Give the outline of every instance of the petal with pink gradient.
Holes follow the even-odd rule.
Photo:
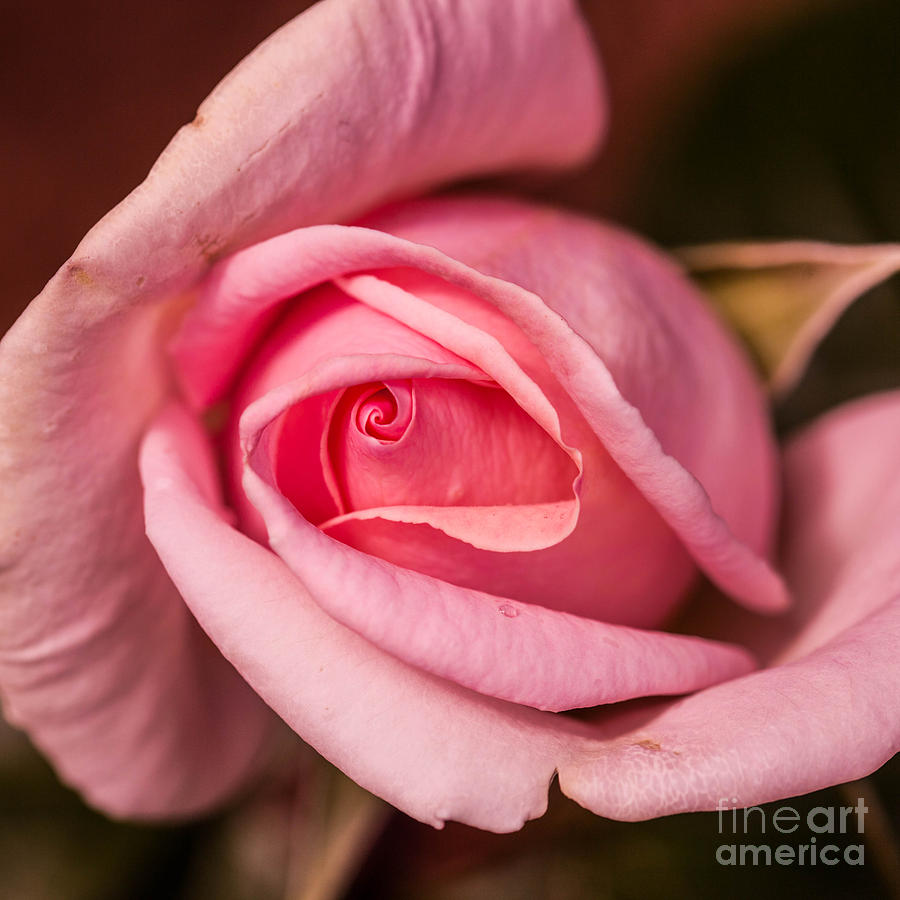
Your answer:
[[[142,453],[148,533],[195,616],[250,684],[305,740],[356,781],[420,820],[439,826],[451,818],[496,831],[513,831],[546,809],[546,790],[554,770],[554,755],[564,738],[553,731],[553,717],[475,694],[410,667],[361,638],[323,612],[278,557],[229,526],[195,484],[191,463],[209,466],[205,437],[185,411],[170,409],[148,434]],[[215,565],[195,566],[194,556],[198,549]],[[186,552],[186,534],[195,550]]]
[[[244,461],[243,487],[246,493],[248,457],[272,489],[280,491],[276,472],[284,469],[280,458],[292,448],[284,448],[284,430],[280,427],[284,416],[319,395],[328,396],[367,381],[444,379],[463,380],[469,375],[482,376],[478,369],[393,354],[335,356],[321,363],[303,376],[284,384],[264,395],[245,410],[240,421],[242,457]],[[476,547],[499,550],[512,549],[528,551],[556,544],[571,533],[577,522],[579,510],[578,498],[570,479],[566,499],[549,503],[527,503],[490,506],[461,506],[439,505],[395,506],[350,512],[321,524],[323,529],[337,522],[375,518],[429,525]],[[570,475],[577,478],[578,468],[571,464]],[[248,493],[248,498],[258,513],[262,512]],[[578,460],[577,451],[571,453]]]
[[[3,600],[0,604],[0,689],[5,717],[28,733],[67,783],[83,792],[89,802],[117,816],[152,817],[193,814],[206,810],[245,780],[257,760],[272,715],[200,631],[146,539],[134,457],[142,404],[156,405],[165,391],[164,364],[154,345],[160,310],[146,310],[137,318],[143,327],[112,342],[78,345],[77,312],[58,309],[55,318],[28,317],[0,345],[3,464]],[[216,765],[210,765],[209,747],[216,745]]]
[[[67,779],[100,806],[123,816],[178,814],[209,806],[243,779],[257,754],[271,714],[195,629],[144,535],[135,457],[146,424],[173,389],[163,348],[193,286],[217,257],[290,228],[357,215],[374,204],[458,176],[506,167],[568,164],[585,156],[595,142],[603,120],[595,60],[573,3],[560,0],[478,4],[478,10],[441,1],[374,4],[366,0],[326,0],[273,35],[230,74],[168,146],[143,184],[94,228],[0,344],[0,482],[4,484],[0,621],[0,688],[8,716],[30,732]],[[215,739],[239,720],[230,741]]]
[[[446,0],[400,0],[385,8],[368,0],[325,0],[269,38],[199,109],[199,127],[181,134],[178,152],[188,158],[181,164],[192,178],[209,153],[226,154],[221,167],[238,173],[216,188],[214,219],[184,234],[181,243],[203,262],[300,225],[349,220],[390,199],[418,194],[434,185],[467,175],[516,168],[571,165],[589,157],[605,128],[606,110],[591,41],[573,0],[533,0],[461,4]],[[215,350],[204,350],[204,334],[215,343],[215,322],[206,321],[183,354],[191,395],[204,399],[217,388],[205,373],[218,370]],[[254,84],[253,95],[235,110],[239,75]],[[260,332],[248,331],[240,336],[238,356],[251,347]],[[190,211],[194,186],[180,205]]]
[[[570,496],[579,471],[571,459],[506,392],[494,386],[449,379],[420,379],[398,383],[391,381],[365,386],[365,393],[352,392],[333,420],[331,435],[341,494],[346,498],[347,512],[382,506],[422,505],[427,506],[482,507],[560,501]]]
[[[576,487],[581,501],[580,526],[573,532],[575,509],[531,507],[528,543],[524,539],[525,508],[444,509],[401,507],[336,515],[328,521],[328,530],[349,544],[389,560],[459,584],[616,623],[655,627],[682,595],[693,573],[689,557],[664,523],[605,452],[538,353],[509,320],[477,298],[438,279],[418,273],[412,285],[409,270],[391,270],[389,276],[433,300],[432,304],[418,304],[395,284],[372,276],[342,280],[346,287],[366,292],[371,304],[349,303],[349,295],[329,284],[307,289],[326,276],[320,266],[331,257],[317,240],[344,240],[347,229],[312,229],[302,234],[311,242],[300,248],[281,238],[231,260],[204,291],[204,304],[194,317],[194,325],[202,324],[206,307],[233,309],[235,327],[246,326],[246,315],[264,314],[278,303],[280,291],[259,292],[261,275],[291,295],[274,330],[256,353],[232,393],[233,419],[266,391],[302,374],[321,360],[345,354],[399,353],[469,367],[468,381],[499,384],[580,465],[584,458],[590,474]],[[289,464],[279,465],[276,480],[311,522],[324,523],[310,490],[321,498],[330,484],[332,508],[343,508],[330,458],[323,445],[319,479],[313,471],[316,462],[306,451],[296,458],[309,477],[294,477]],[[292,410],[272,409],[267,420],[277,429],[289,421],[300,431],[301,443],[308,452],[316,430],[324,432],[335,409],[312,409],[310,396]],[[264,527],[239,488],[242,454],[233,437],[228,442],[230,493],[245,531],[265,543]],[[407,326],[399,319],[373,308],[372,288],[418,306]],[[463,306],[476,316],[478,328],[435,308],[439,300],[452,309]],[[360,258],[351,243],[343,248],[351,268]],[[577,453],[561,444],[560,420]],[[215,356],[231,368],[234,363],[223,346]],[[355,374],[358,384],[373,376],[363,365]],[[506,470],[518,465],[512,452],[506,454]],[[359,239],[373,235],[355,230],[350,233]],[[353,379],[343,378],[340,388],[354,385]],[[444,539],[443,531],[468,543]],[[421,454],[415,465],[422,467],[428,454]],[[460,353],[484,367],[473,368]],[[242,306],[233,302],[236,295],[246,298]],[[412,527],[426,521],[435,528]],[[388,368],[382,373],[388,378],[397,375]],[[298,404],[297,394],[284,401]],[[473,528],[480,523],[480,539]]]
[[[530,207],[503,200],[455,198],[395,205],[365,220],[362,224],[438,248],[449,256],[507,284],[484,286],[479,294],[512,319],[538,350],[613,458],[670,525],[706,573],[728,593],[753,608],[776,612],[789,602],[782,583],[766,562],[772,544],[778,504],[777,464],[765,400],[747,360],[697,292],[665,257],[637,238],[611,226],[550,209]]]
[[[640,819],[690,810],[715,809],[721,799],[728,806],[745,806],[801,794],[868,775],[900,749],[900,714],[897,685],[900,680],[900,506],[896,448],[900,443],[900,391],[862,399],[829,413],[796,437],[787,449],[787,530],[784,559],[788,579],[803,614],[773,667],[642,713],[644,721],[625,731],[616,716],[596,720],[602,736],[609,727],[617,732],[593,761],[585,760],[559,772],[562,790],[592,811],[615,818]]]
[[[444,348],[391,318],[358,303],[331,284],[326,283],[304,293],[285,312],[246,365],[240,379],[229,396],[230,415],[222,439],[228,502],[236,509],[242,530],[265,543],[265,528],[240,487],[244,460],[238,437],[239,418],[245,408],[271,390],[298,377],[323,361],[344,356],[377,353],[405,354],[462,372],[475,381],[484,380],[484,375]],[[346,511],[329,457],[328,433],[340,396],[311,396],[281,415],[276,425],[280,433],[275,445],[289,447],[275,462],[278,483],[306,517],[317,525]]]

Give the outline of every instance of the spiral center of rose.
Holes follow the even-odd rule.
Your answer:
[[[487,506],[559,501],[570,495],[575,466],[556,444],[504,391],[491,383],[477,384],[458,379],[416,378],[363,384],[345,389],[332,398],[320,455],[337,516],[374,508],[397,506]],[[283,428],[277,450],[282,470],[304,453],[295,442],[296,429]],[[302,513],[309,508],[305,497],[294,491],[285,493]],[[309,415],[309,409],[293,408],[289,417]]]
[[[403,382],[363,387],[354,407],[353,419],[359,432],[383,443],[392,443],[401,439],[409,426],[413,416],[412,389],[410,382]]]

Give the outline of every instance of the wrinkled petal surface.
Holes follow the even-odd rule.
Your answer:
[[[402,0],[388,4],[366,0],[327,0],[275,34],[262,46],[272,58],[262,74],[253,73],[255,88],[250,109],[233,110],[228,81],[200,109],[201,130],[206,130],[204,150],[222,147],[242,177],[228,180],[216,201],[213,229],[196,238],[209,258],[306,223],[347,221],[391,198],[415,194],[432,185],[469,173],[530,166],[568,165],[588,157],[605,126],[606,114],[590,40],[572,0],[533,0],[471,4],[442,0]],[[205,372],[215,371],[215,349],[204,350],[204,335],[216,343],[215,322],[206,319],[201,333],[191,333],[182,356],[192,375],[186,384],[191,396],[206,398],[219,388]],[[239,357],[255,342],[259,332],[245,331],[237,340]],[[252,55],[231,78],[258,62]],[[303,68],[284,78],[283,65]]]

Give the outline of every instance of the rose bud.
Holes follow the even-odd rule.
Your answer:
[[[701,573],[722,592],[720,608],[777,614],[789,605],[788,589],[769,561],[777,526],[779,473],[762,386],[733,337],[677,266],[635,236],[559,210],[491,197],[408,199],[453,178],[510,168],[568,166],[589,156],[605,127],[605,108],[593,51],[573,3],[326,0],[275,33],[223,81],[164,152],[144,183],[94,228],[4,339],[0,353],[4,554],[0,616],[0,682],[5,710],[89,802],[117,816],[154,817],[193,814],[222,801],[258,768],[277,716],[358,783],[423,822],[454,820],[504,832],[543,812],[555,773],[565,793],[602,815],[630,819],[715,806],[724,795],[752,802],[819,786],[884,760],[885,737],[856,755],[825,753],[813,737],[823,711],[813,685],[836,674],[829,643],[781,668],[753,673],[756,644],[664,630]],[[872,693],[844,710],[835,730],[871,727],[886,674],[880,669]],[[880,634],[866,627],[840,654],[883,661]],[[812,750],[793,754],[782,725],[807,699],[802,731]],[[831,596],[832,586],[809,582],[788,546],[791,587]]]

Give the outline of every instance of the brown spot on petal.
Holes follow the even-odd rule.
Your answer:
[[[88,287],[92,286],[94,282],[92,277],[82,268],[78,266],[72,266],[71,271],[72,275],[78,284],[83,287]]]
[[[662,749],[659,743],[650,739],[643,739],[635,743],[635,746],[637,746],[647,750],[658,751]]]

